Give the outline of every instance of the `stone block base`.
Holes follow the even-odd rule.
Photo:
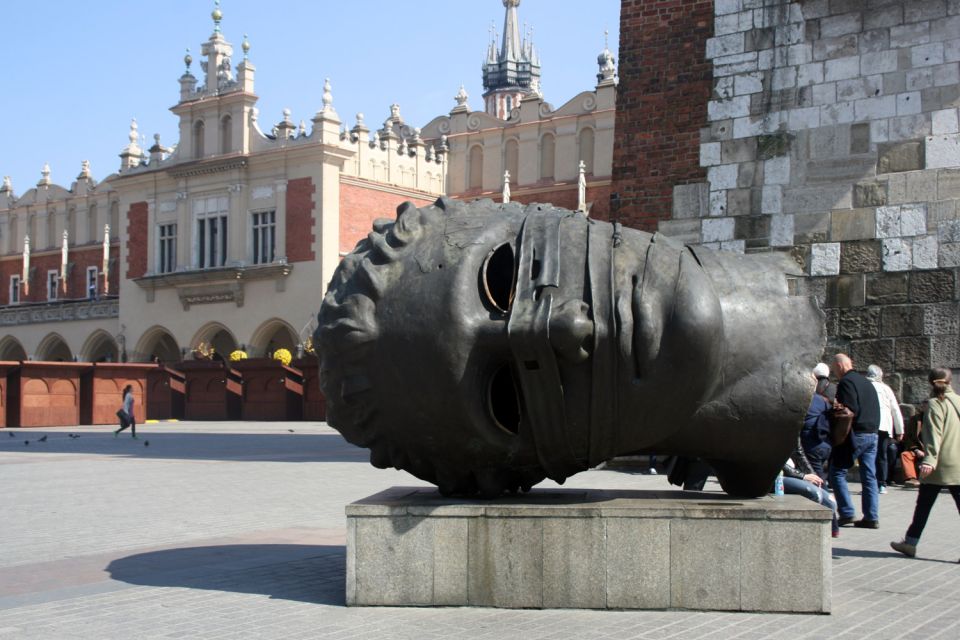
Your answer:
[[[523,608],[672,609],[828,613],[831,605],[830,511],[799,496],[742,500],[707,494],[675,491],[574,490],[536,490],[527,495],[488,501],[443,498],[435,489],[395,487],[347,506],[347,543],[346,600],[348,605],[423,606],[471,606]]]

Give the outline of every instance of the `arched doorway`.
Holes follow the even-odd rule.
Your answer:
[[[175,363],[181,360],[180,348],[171,333],[162,327],[157,326],[147,330],[141,337],[133,354],[133,360],[139,362],[146,362]]]
[[[0,360],[7,361],[18,361],[27,360],[27,354],[21,343],[15,337],[7,335],[0,342]]]
[[[64,339],[58,334],[54,333],[48,335],[40,342],[35,355],[35,360],[54,362],[69,362],[73,361],[73,355],[69,347]]]
[[[92,362],[116,362],[120,361],[117,344],[113,337],[105,331],[100,330],[93,333],[87,340],[81,350],[81,356],[85,361]]]
[[[271,319],[260,326],[254,333],[249,344],[249,356],[254,357],[272,357],[273,352],[281,348],[288,349],[292,355],[297,356],[299,341],[295,330],[285,321],[278,319]]]
[[[220,357],[227,359],[230,353],[238,348],[238,343],[232,332],[220,323],[210,323],[198,331],[191,343],[191,349],[196,349],[201,343],[214,349],[215,357]]]

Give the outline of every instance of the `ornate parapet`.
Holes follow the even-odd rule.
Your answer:
[[[0,326],[10,326],[51,322],[59,322],[113,318],[117,318],[119,314],[119,302],[117,298],[97,300],[59,301],[32,305],[25,304],[8,306],[0,309]]]

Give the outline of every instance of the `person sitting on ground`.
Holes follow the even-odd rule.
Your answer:
[[[899,443],[903,438],[903,421],[898,402],[892,389],[882,381],[883,377],[883,371],[878,365],[872,364],[867,367],[866,377],[872,384],[876,390],[880,404],[880,424],[878,430],[878,443],[876,463],[876,473],[879,494],[886,494],[888,481],[892,478],[899,454]]]
[[[823,480],[814,471],[806,457],[802,444],[798,439],[797,447],[783,466],[782,471],[783,475],[784,493],[788,495],[801,495],[812,501],[816,502],[831,509],[832,513],[832,524],[831,529],[832,537],[839,538],[839,527],[836,506],[829,493],[823,487]]]
[[[924,458],[923,444],[921,430],[923,421],[927,408],[928,403],[925,399],[921,404],[919,410],[906,421],[903,443],[903,451],[901,455],[901,463],[905,479],[904,487],[915,488],[920,486],[918,475],[918,469]]]
[[[960,398],[951,387],[951,371],[946,368],[938,367],[931,370],[928,376],[931,386],[931,398],[923,421],[922,434],[925,455],[919,469],[921,482],[912,521],[903,540],[889,543],[893,549],[909,557],[915,557],[916,549],[930,513],[941,489],[947,488],[960,512]]]
[[[828,371],[827,365],[820,363],[813,369],[813,374],[817,381],[816,390],[812,398],[806,414],[800,436],[802,448],[813,471],[821,480],[826,481],[824,466],[831,454],[829,414],[832,408],[833,397],[827,396],[829,380],[825,375],[821,375],[824,369]]]

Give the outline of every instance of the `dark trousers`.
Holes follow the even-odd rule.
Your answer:
[[[135,422],[132,417],[121,417],[120,428],[115,433],[119,433],[123,431],[128,428],[131,428],[132,434],[135,438],[136,433],[135,426]]]
[[[876,472],[877,480],[879,485],[887,485],[895,476],[896,464],[899,454],[898,443],[883,430],[878,433],[878,447],[876,463]]]
[[[939,485],[921,484],[919,488],[919,492],[912,522],[907,531],[906,538],[909,543],[916,544],[922,533],[934,504],[941,490],[945,488],[950,492],[960,513],[960,485],[943,486]]]
[[[829,460],[832,449],[831,445],[825,442],[821,442],[815,446],[809,448],[805,448],[805,454],[816,475],[826,482],[827,478],[824,468],[825,463]]]

